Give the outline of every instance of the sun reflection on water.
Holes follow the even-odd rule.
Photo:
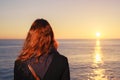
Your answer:
[[[100,40],[97,40],[96,43],[94,56],[94,64],[99,64],[97,63],[102,64],[103,64],[102,56],[100,44]]]
[[[108,80],[106,75],[105,74],[105,69],[102,67],[104,63],[103,56],[101,51],[100,40],[98,40],[100,39],[96,40],[96,44],[94,53],[93,54],[93,59],[92,70],[93,70],[90,76],[90,80]]]
[[[95,58],[94,62],[97,63],[102,63],[101,55],[98,53],[95,54]]]

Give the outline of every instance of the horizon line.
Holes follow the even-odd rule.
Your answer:
[[[120,39],[120,38],[55,38],[58,40],[64,39],[68,40],[72,39],[71,40],[79,39],[77,40],[82,39],[80,40],[85,39],[88,40],[86,39],[92,40],[97,39],[101,40],[114,39]],[[25,40],[27,38],[0,38],[0,40]]]

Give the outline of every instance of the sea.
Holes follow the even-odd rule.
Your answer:
[[[60,54],[66,56],[68,59],[70,70],[70,74],[71,80],[120,80],[120,39],[57,39],[57,40],[59,44],[58,50]],[[20,51],[22,48],[24,41],[24,39],[0,39],[0,80],[13,80],[14,78],[14,62],[17,57],[20,53]]]

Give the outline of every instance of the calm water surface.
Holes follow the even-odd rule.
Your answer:
[[[72,40],[60,39],[62,40],[58,40],[59,44],[59,46],[58,51],[62,54],[68,57],[70,67],[71,79],[72,80],[120,80],[120,40],[118,39],[97,40],[81,39]],[[19,54],[19,52],[22,47],[23,41],[25,40],[0,40],[0,80],[13,80],[13,72],[14,62],[16,58]]]

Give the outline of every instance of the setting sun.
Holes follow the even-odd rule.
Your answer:
[[[98,32],[96,33],[96,37],[100,37],[101,34]]]

